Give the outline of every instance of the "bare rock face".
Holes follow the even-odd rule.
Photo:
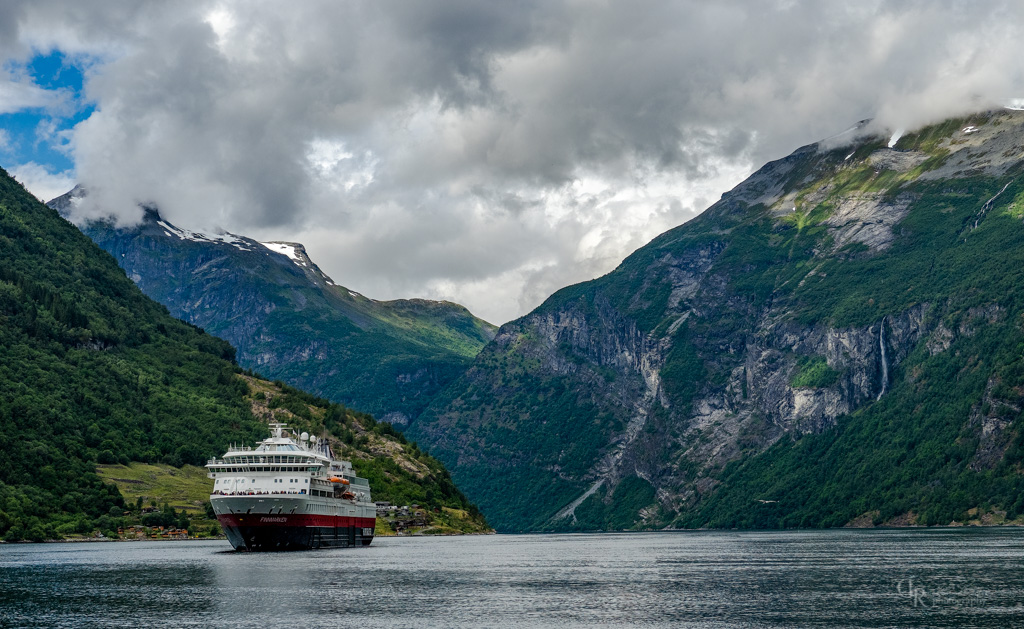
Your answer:
[[[868,164],[876,169],[876,172],[891,171],[902,173],[907,173],[920,166],[929,159],[929,155],[921,151],[903,151],[890,148],[880,148],[872,153],[868,158]]]
[[[887,248],[893,240],[893,228],[907,215],[912,198],[908,194],[892,200],[883,200],[880,193],[862,196],[844,197],[839,203],[834,212],[824,223],[833,229],[833,236],[837,250],[851,243],[860,243],[866,245],[871,251],[878,251]]]
[[[1012,438],[1009,430],[1014,418],[1022,411],[1018,401],[999,397],[995,392],[998,380],[992,377],[987,384],[981,401],[972,407],[970,414],[970,424],[978,436],[979,446],[970,464],[971,468],[976,471],[991,470],[1002,460]]]
[[[949,151],[949,156],[940,166],[921,175],[922,180],[934,181],[976,175],[995,177],[1003,176],[1020,161],[1024,153],[1024,137],[1021,133],[1021,117],[1019,111],[1004,111],[993,115],[987,124],[965,124],[956,128],[936,145],[936,151]]]

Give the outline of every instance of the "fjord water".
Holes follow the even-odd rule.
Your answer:
[[[1024,530],[1007,529],[757,532],[719,532],[490,536],[451,538],[378,538],[370,548],[262,554],[229,553],[226,541],[0,545],[0,627],[132,627],[619,627],[1004,627],[1024,625]]]

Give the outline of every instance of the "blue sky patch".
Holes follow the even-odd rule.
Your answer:
[[[8,64],[8,74],[23,78],[55,95],[53,102],[46,107],[27,108],[13,113],[0,114],[0,127],[5,133],[6,146],[2,147],[4,166],[11,166],[33,162],[45,167],[51,173],[73,170],[74,164],[68,152],[68,133],[75,125],[89,117],[95,109],[95,104],[84,102],[82,95],[84,80],[83,68],[80,62],[58,50],[43,54],[38,54],[24,64]]]

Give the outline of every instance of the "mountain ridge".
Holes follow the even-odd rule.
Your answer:
[[[117,227],[109,221],[92,221],[79,227],[114,257],[138,286],[176,315],[230,341],[237,349],[240,364],[353,407],[363,409],[399,426],[417,416],[433,395],[457,375],[493,335],[496,327],[474,316],[465,307],[450,302],[415,299],[376,301],[334,282],[310,258],[301,244],[278,241],[261,242],[234,234],[210,235],[175,227],[150,206],[139,226]],[[48,203],[66,215],[84,190],[80,187]]]

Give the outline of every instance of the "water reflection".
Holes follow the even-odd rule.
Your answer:
[[[543,627],[658,626],[670,627],[1000,627],[1024,625],[1024,532],[1016,529],[977,530],[835,531],[748,533],[689,532],[679,533],[473,537],[465,538],[378,538],[370,548],[267,554],[223,553],[224,542],[16,545],[0,546],[0,626],[206,626]]]

